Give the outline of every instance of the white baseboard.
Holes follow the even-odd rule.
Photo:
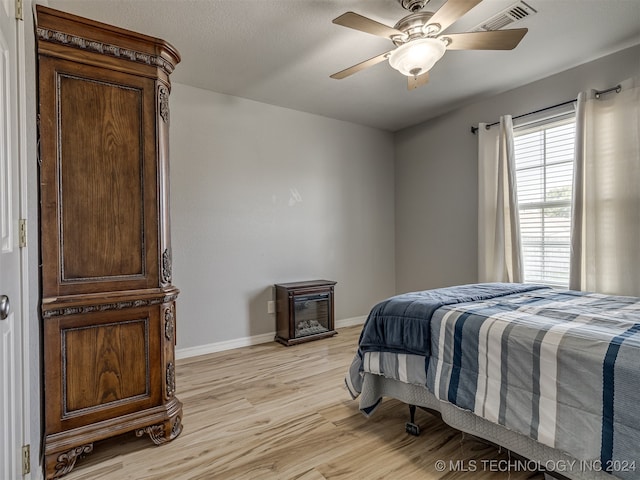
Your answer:
[[[266,343],[274,342],[275,332],[269,333],[218,342],[199,346],[176,349],[175,354],[175,359],[183,359],[213,353],[249,346]],[[359,316],[335,321],[335,328],[341,328],[363,324],[368,316]]]
[[[198,346],[176,349],[175,354],[176,359],[180,359],[193,357],[228,350],[270,342],[274,341],[275,332],[270,333],[235,339]]]
[[[359,316],[340,320],[336,320],[335,325],[336,328],[341,328],[364,324],[367,318],[367,314],[363,316]]]

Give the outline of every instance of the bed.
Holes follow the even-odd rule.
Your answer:
[[[406,403],[438,411],[445,422],[458,429],[500,445],[537,464],[551,476],[582,480],[639,479],[640,473],[640,298],[616,296],[557,289],[531,284],[489,283],[467,285],[403,294],[385,300],[372,309],[363,327],[355,357],[344,380],[354,400],[359,397],[359,409],[367,416],[371,416],[384,397],[396,398]]]

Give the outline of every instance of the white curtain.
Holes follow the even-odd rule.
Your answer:
[[[574,205],[572,211],[572,242],[570,284],[571,289],[614,294],[640,296],[640,76],[622,83],[620,93],[610,92],[596,99],[594,92],[579,94],[576,115],[576,159],[574,175]]]
[[[500,118],[500,125],[487,129],[485,124],[481,123],[478,128],[479,146],[479,200],[478,223],[478,274],[479,282],[523,282],[522,261],[517,202],[512,117],[507,115]]]

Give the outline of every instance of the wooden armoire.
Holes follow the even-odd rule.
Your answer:
[[[176,397],[175,365],[176,313],[175,302],[179,292],[172,284],[169,202],[169,151],[168,147],[170,75],[181,57],[170,44],[158,39],[37,5],[38,94],[41,278],[41,301],[44,389],[44,447],[46,478],[60,477],[75,467],[76,459],[92,451],[93,442],[127,432],[149,436],[156,445],[172,440],[181,433],[182,404]]]

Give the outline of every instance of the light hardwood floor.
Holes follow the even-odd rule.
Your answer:
[[[114,479],[121,480],[165,479],[174,480],[247,480],[264,479],[333,480],[508,479],[519,480],[544,478],[540,473],[497,471],[509,458],[508,454],[452,429],[434,416],[420,410],[416,418],[423,431],[418,438],[405,433],[404,424],[408,419],[408,408],[396,400],[386,400],[369,420],[359,412],[357,401],[352,401],[342,381],[354,354],[361,326],[340,329],[338,336],[289,347],[274,343],[242,348],[178,361],[177,370],[178,396],[184,404],[183,432],[175,441],[161,446],[154,446],[148,437],[138,438],[133,433],[95,443],[93,453],[78,461],[74,470],[64,478],[70,480]],[[436,470],[436,460],[444,460],[447,466],[442,473]],[[458,470],[472,467],[474,461],[476,472]]]

